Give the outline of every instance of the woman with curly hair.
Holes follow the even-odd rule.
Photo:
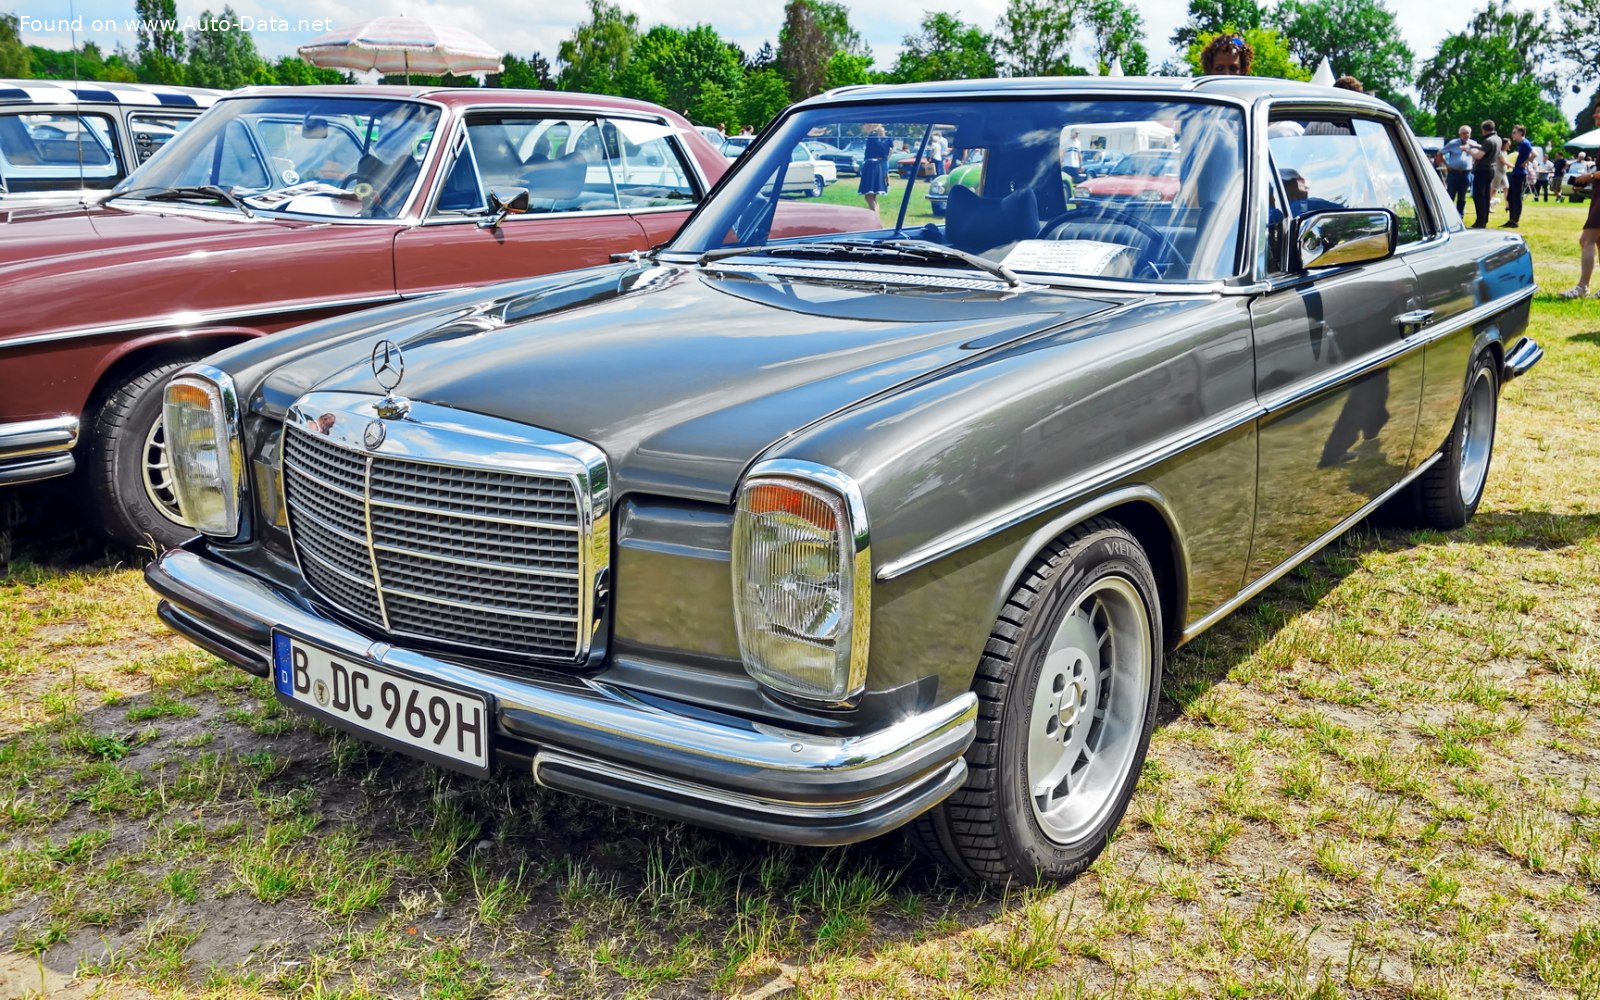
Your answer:
[[[1226,34],[1215,37],[1201,53],[1201,62],[1204,75],[1250,75],[1253,59],[1253,49],[1240,34]]]

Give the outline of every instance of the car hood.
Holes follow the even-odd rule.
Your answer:
[[[255,245],[277,233],[305,228],[307,223],[258,218],[251,220],[237,214],[213,213],[163,212],[158,209],[123,210],[112,206],[70,207],[55,209],[28,209],[4,214],[5,222],[0,231],[0,276],[19,264],[73,258],[105,263],[105,254],[125,249],[167,249],[175,252],[201,246],[211,249],[233,245]]]
[[[380,394],[369,364],[371,346],[381,335],[402,343],[405,373],[397,392],[409,398],[536,426],[590,442],[608,455],[615,496],[644,492],[727,503],[747,465],[773,444],[827,415],[1040,331],[1056,328],[1110,307],[1109,301],[1053,290],[1004,291],[932,288],[893,292],[872,286],[785,279],[780,272],[722,276],[685,267],[645,265],[621,271],[602,269],[552,289],[484,303],[479,309],[436,316],[432,328],[402,323],[297,359],[275,370],[261,386],[257,408],[278,415],[308,388]]]

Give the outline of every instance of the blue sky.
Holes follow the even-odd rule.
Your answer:
[[[270,57],[289,53],[316,32],[296,29],[301,21],[339,25],[369,17],[402,13],[464,28],[523,56],[537,50],[553,61],[557,46],[586,11],[584,0],[532,3],[525,0],[390,0],[230,0],[236,11],[261,23],[255,34],[258,49]],[[751,52],[776,36],[785,0],[742,0],[736,3],[701,0],[620,0],[623,7],[639,14],[642,23],[687,25],[704,21]],[[108,50],[119,41],[132,48],[136,35],[120,25],[133,16],[133,0],[0,0],[0,8],[8,8],[24,19],[23,36],[29,42],[64,48],[70,43],[64,26],[56,30],[30,30],[30,24],[53,26],[75,14],[85,26],[79,41],[92,38]],[[864,3],[851,5],[852,19],[872,47],[880,67],[892,63],[906,34],[914,32],[924,10],[943,10],[991,29],[1006,0],[924,0],[918,3]],[[1442,37],[1461,26],[1439,16],[1440,7],[1411,0],[1388,0],[1397,12],[1402,35],[1420,57],[1431,54]],[[1147,44],[1156,63],[1173,54],[1167,38],[1185,16],[1188,0],[1137,0],[1147,26]],[[206,9],[220,10],[224,0],[177,0],[179,17],[197,17]],[[1513,0],[1518,8],[1549,9],[1554,0]],[[116,31],[92,31],[96,19],[118,24]],[[1446,4],[1465,21],[1471,4]],[[1569,116],[1584,99],[1566,93]]]

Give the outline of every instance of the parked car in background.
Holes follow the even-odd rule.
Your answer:
[[[1384,503],[1437,530],[1464,525],[1485,495],[1501,385],[1540,360],[1526,331],[1534,282],[1528,247],[1516,236],[1464,229],[1393,107],[1367,96],[1249,76],[1158,81],[1074,77],[844,88],[789,108],[670,243],[638,259],[335,318],[223,352],[175,377],[165,396],[177,496],[203,535],[147,567],[164,621],[203,647],[272,682],[282,704],[363,738],[469,774],[530,773],[544,786],[757,837],[815,845],[854,842],[908,825],[916,844],[963,875],[1024,884],[1081,873],[1113,837],[1142,773],[1170,649],[1197,636]],[[780,220],[785,203],[792,159],[813,135],[855,131],[870,122],[900,134],[949,127],[986,155],[980,188],[951,187],[946,219],[909,230],[871,216],[828,236],[791,237]],[[1173,199],[1074,202],[1061,171],[1061,135],[1105,121],[1172,122],[1184,137]],[[1279,181],[1292,168],[1312,194]]]
[[[1582,185],[1574,182],[1573,177],[1577,175],[1583,175],[1593,167],[1588,165],[1580,165],[1576,171],[1569,168],[1568,174],[1564,177],[1561,191],[1557,192],[1558,200],[1563,194],[1569,203],[1583,203],[1590,195],[1589,185]]]
[[[811,141],[806,144],[812,155],[813,159],[833,163],[838,176],[855,176],[859,174],[862,157],[860,152],[853,153],[828,143],[817,141]]]
[[[1146,151],[1124,155],[1105,173],[1086,179],[1076,187],[1081,196],[1114,200],[1146,200],[1170,202],[1180,188],[1178,173],[1180,158],[1176,151]]]
[[[968,159],[955,167],[947,174],[939,175],[930,182],[926,196],[934,217],[944,217],[950,187],[961,186],[975,190],[980,186],[982,174],[983,150],[973,150],[968,152]]]
[[[725,134],[714,127],[699,125],[694,128],[713,148],[721,152],[727,138]]]
[[[810,143],[799,143],[790,152],[790,164],[784,184],[784,193],[801,195],[805,197],[821,197],[827,185],[836,182],[838,178],[837,168],[833,162],[819,157],[812,151]]]
[[[145,161],[214,102],[224,92],[196,88],[118,83],[0,79],[0,210],[74,204],[103,195]]]
[[[255,88],[221,99],[207,116],[175,137],[95,207],[0,214],[0,294],[6,303],[0,360],[0,483],[28,482],[76,473],[97,525],[121,542],[173,544],[192,534],[179,517],[160,412],[160,392],[171,372],[220,348],[312,320],[450,289],[604,263],[615,254],[647,249],[670,238],[728,163],[678,115],[649,103],[580,94],[414,87]]]
[[[727,137],[722,148],[722,153],[729,159],[733,159],[743,154],[755,140],[754,136],[741,135]]]

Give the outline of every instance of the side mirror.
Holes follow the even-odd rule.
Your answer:
[[[1294,220],[1290,268],[1296,270],[1376,262],[1392,256],[1397,245],[1398,225],[1394,214],[1386,209],[1351,211],[1320,211]]]
[[[509,214],[523,214],[528,211],[530,198],[528,190],[524,187],[492,188],[488,194],[490,215],[476,223],[480,229],[497,229]]]

